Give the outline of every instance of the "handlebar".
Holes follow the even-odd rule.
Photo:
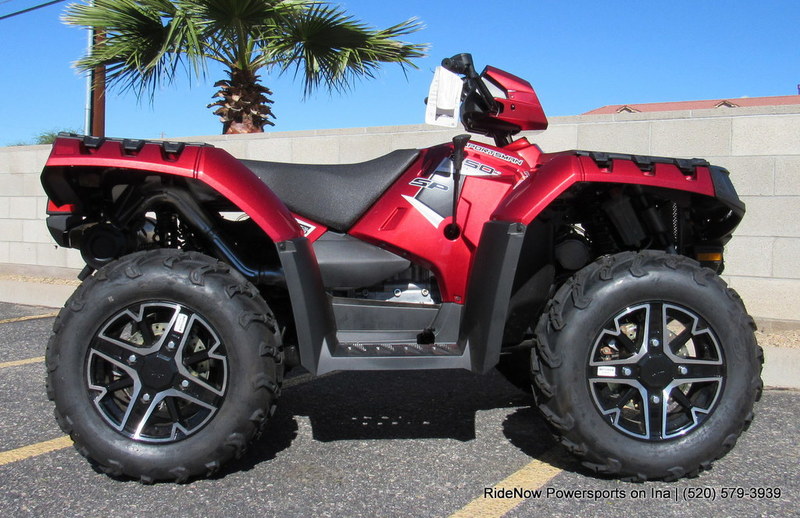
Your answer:
[[[469,79],[474,79],[478,76],[475,70],[471,54],[467,53],[461,53],[449,58],[442,59],[442,67],[449,71],[457,74],[466,76]]]
[[[451,72],[465,76],[465,96],[470,92],[476,92],[483,101],[490,112],[497,112],[498,106],[493,97],[481,79],[479,74],[476,72],[471,54],[467,53],[462,53],[442,60],[442,67]]]

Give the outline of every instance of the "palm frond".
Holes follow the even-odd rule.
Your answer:
[[[428,45],[403,42],[396,39],[418,31],[424,27],[417,19],[411,19],[383,30],[377,30],[357,21],[340,9],[326,4],[318,4],[281,21],[283,25],[275,28],[275,32],[265,35],[261,43],[264,65],[274,64],[284,73],[293,69],[295,77],[302,76],[306,96],[321,87],[340,91],[349,89],[355,79],[363,77],[372,78],[382,63],[398,63],[404,68],[408,66],[416,67],[412,60],[424,56]]]
[[[283,74],[291,70],[302,79],[305,96],[322,87],[339,91],[348,89],[357,78],[372,78],[383,63],[397,63],[403,68],[416,66],[412,60],[424,56],[427,45],[403,42],[399,39],[422,29],[422,24],[415,18],[382,30],[372,28],[323,0],[95,0],[89,4],[70,4],[62,18],[67,24],[92,28],[104,36],[92,46],[90,53],[74,63],[79,70],[89,71],[100,65],[106,66],[107,82],[113,87],[134,91],[139,97],[148,93],[151,101],[160,86],[170,83],[184,70],[190,78],[204,76],[206,59],[216,60],[225,66],[230,77],[227,85],[220,84],[223,99],[213,104],[229,124],[241,124],[232,114],[247,114],[243,125],[261,128],[265,124],[271,124],[270,91],[259,85],[259,71],[273,69]]]
[[[191,15],[175,3],[165,0],[96,0],[91,4],[71,4],[62,19],[68,24],[93,28],[103,35],[103,40],[93,46],[90,53],[77,61],[74,66],[82,71],[88,71],[100,65],[106,66],[108,84],[119,86],[122,90],[133,89],[139,96],[147,92],[151,97],[160,85],[172,83],[185,59],[190,62],[197,76],[205,70],[205,63],[198,25]]]
[[[241,69],[250,68],[255,72],[259,67],[252,68],[256,51],[255,43],[266,28],[274,26],[277,20],[301,9],[309,1],[299,0],[179,0],[192,11],[195,18],[204,22],[205,27],[203,38],[208,56],[228,66]]]

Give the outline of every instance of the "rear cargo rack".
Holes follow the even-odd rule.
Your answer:
[[[215,146],[206,143],[198,142],[185,142],[154,140],[119,138],[91,136],[64,132],[58,134],[58,138],[71,138],[80,140],[85,148],[97,150],[107,142],[119,142],[125,154],[132,155],[137,155],[146,144],[154,144],[160,146],[165,154],[175,156],[179,156],[186,146],[211,147]]]

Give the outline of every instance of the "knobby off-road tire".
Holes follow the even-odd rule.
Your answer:
[[[564,446],[595,472],[633,480],[674,479],[696,475],[728,452],[752,420],[754,402],[760,398],[762,387],[760,376],[763,354],[754,337],[755,326],[738,295],[710,270],[685,257],[649,251],[637,253],[628,252],[605,257],[582,269],[560,288],[546,308],[536,327],[537,345],[532,354],[531,367],[537,405]]]
[[[77,450],[99,468],[112,476],[130,476],[145,482],[160,480],[186,481],[189,477],[211,474],[231,458],[241,456],[252,439],[262,431],[268,417],[273,414],[283,375],[279,338],[273,315],[255,288],[229,266],[205,255],[171,250],[156,250],[132,254],[110,264],[85,281],[67,302],[55,322],[46,355],[48,397],[56,403],[55,416],[63,431],[71,436]]]

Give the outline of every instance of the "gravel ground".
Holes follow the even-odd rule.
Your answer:
[[[782,347],[787,348],[800,349],[800,330],[787,330],[768,332],[757,331],[756,335],[759,345],[769,347]]]
[[[60,277],[34,277],[22,275],[10,274],[0,274],[0,280],[19,282],[28,282],[53,285],[61,285],[78,286],[82,283],[76,279],[67,279]]]

